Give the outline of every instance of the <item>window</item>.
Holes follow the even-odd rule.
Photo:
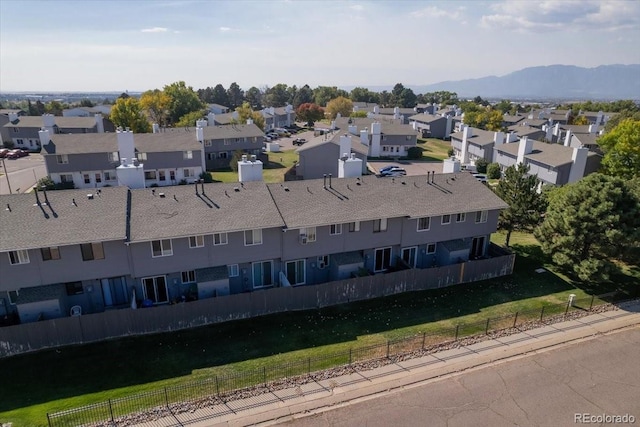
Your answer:
[[[169,172],[169,176],[171,181],[175,181],[176,179],[176,171],[174,170],[170,170]]]
[[[476,214],[475,222],[478,223],[483,223],[487,222],[488,211],[477,211]]]
[[[147,153],[142,152],[138,152],[137,151],[136,156],[139,162],[140,161],[146,161],[147,159]]]
[[[259,245],[262,244],[262,231],[261,229],[258,229],[254,230],[247,230],[244,232],[245,240],[245,246],[255,245]]]
[[[43,261],[54,260],[58,260],[60,259],[60,255],[58,247],[48,247],[46,248],[41,248],[41,252]]]
[[[427,245],[426,253],[429,254],[434,254],[436,251],[436,244],[434,243],[432,243]]]
[[[330,235],[338,235],[342,233],[342,224],[332,224],[330,227]]]
[[[450,224],[451,222],[451,215],[447,214],[446,215],[442,215],[441,224],[445,225],[446,224]]]
[[[416,267],[417,253],[417,247],[407,247],[409,248],[404,248],[403,247],[401,256],[404,261],[411,267],[414,268]]]
[[[466,218],[466,213],[458,213],[456,217],[456,222],[458,223],[465,222]]]
[[[305,259],[300,260],[292,261],[286,263],[286,275],[287,279],[291,285],[297,285],[305,283]]]
[[[101,183],[102,181],[102,177],[101,173],[96,173],[95,176],[95,182],[97,183]]]
[[[14,133],[19,133],[19,128],[15,127],[13,129]]]
[[[101,287],[105,306],[110,307],[123,305],[129,302],[129,298],[126,280],[124,277],[114,277],[116,278],[101,279]]]
[[[198,236],[190,236],[189,239],[189,247],[192,248],[197,248],[204,247],[204,236],[200,235],[196,235]]]
[[[426,231],[430,229],[430,217],[423,217],[418,219],[417,224],[417,231]]]
[[[18,290],[13,290],[15,291],[9,291],[7,292],[10,305],[14,305],[18,302],[17,301],[19,294]]]
[[[156,171],[154,170],[150,170],[148,171],[144,171],[145,179],[146,180],[155,180],[156,178]]]
[[[73,178],[72,174],[60,174],[60,181],[63,183],[73,183]]]
[[[224,145],[229,145],[231,144],[231,140],[229,139],[224,139]]]
[[[159,172],[158,170],[158,177],[159,181],[166,181],[166,172],[164,170],[160,170]]]
[[[193,159],[193,151],[184,151],[183,154],[183,159]]]
[[[381,218],[383,219],[374,220],[373,225],[373,231],[376,232],[383,232],[387,231],[387,219],[385,218]]]
[[[322,256],[318,256],[317,258],[318,264],[318,268],[321,269],[322,269],[328,266],[329,264],[329,255],[326,255]]]
[[[205,140],[204,145],[206,147],[211,147],[212,145],[212,141],[210,140]]]
[[[377,249],[375,250],[374,271],[379,272],[387,270],[390,266],[391,258],[391,246],[386,248]]]
[[[192,271],[187,271],[181,272],[181,280],[183,284],[194,283],[196,282],[195,270],[190,270]]]
[[[226,233],[216,233],[213,235],[214,241],[214,245],[226,245],[228,242],[228,234]]]
[[[119,162],[119,153],[117,152],[111,152],[109,153],[108,154],[108,160],[111,162]]]
[[[360,222],[358,221],[354,222],[349,223],[349,232],[358,232],[360,229]]]
[[[24,264],[26,264],[30,262],[28,254],[29,253],[25,250],[19,250],[17,251],[9,251],[8,254],[10,262],[11,265]]]
[[[183,175],[185,178],[189,177],[193,177],[194,175],[192,169],[185,168],[183,171]]]
[[[304,228],[300,228],[300,242],[303,244],[314,242],[317,240],[316,227],[308,227]]]
[[[257,262],[252,264],[253,280],[253,284],[254,288],[260,287],[269,286],[273,284],[273,261],[264,261],[262,262]]]
[[[81,244],[81,249],[83,261],[96,260],[103,259],[105,258],[102,242],[98,243]]]
[[[68,164],[68,156],[66,155],[57,155],[56,158],[58,164]]]
[[[227,159],[228,157],[228,153],[226,152],[220,152],[219,154],[219,158],[222,159]]]
[[[156,257],[171,256],[173,255],[172,250],[172,244],[170,239],[166,239],[164,240],[157,240],[151,242],[152,252],[152,257]]]
[[[239,268],[238,264],[233,264],[228,266],[228,276],[231,277],[238,277],[239,275]]]
[[[116,178],[116,176],[114,172],[110,171],[104,171],[104,177],[105,181],[114,181]]]
[[[91,183],[91,179],[89,174],[83,174],[83,179],[85,184],[89,184]]]
[[[150,300],[157,304],[160,303],[166,303],[169,299],[167,287],[166,280],[165,276],[158,276],[154,277],[142,278],[144,297]]]
[[[84,292],[82,284],[82,282],[78,281],[74,282],[65,283],[66,292],[68,296],[83,294]]]

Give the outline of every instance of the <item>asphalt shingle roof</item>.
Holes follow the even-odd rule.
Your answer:
[[[471,128],[472,136],[468,138],[468,142],[480,146],[488,145],[494,143],[494,137],[495,132],[491,131],[486,131],[481,129],[475,128]],[[463,132],[462,131],[451,134],[451,138],[462,141],[463,137]]]
[[[255,124],[233,124],[229,125],[224,125],[208,126],[204,127],[204,140],[214,140],[230,138],[259,137],[264,136],[264,132]],[[216,114],[216,122],[218,116]]]
[[[202,196],[202,184],[197,185],[200,196],[196,195],[195,184],[188,185],[131,190],[131,242],[146,241],[206,234],[285,226],[264,182],[247,182],[242,185],[238,183],[220,183],[204,184],[205,196]],[[166,196],[160,197],[160,192]]]
[[[325,144],[333,144],[339,146],[340,136],[343,135],[351,135],[351,148],[353,152],[361,153],[367,156],[369,147],[366,145],[362,144],[359,136],[348,134],[348,131],[346,129],[337,131],[330,140],[325,140],[322,138],[315,138],[295,150],[297,152],[303,152],[321,146]]]
[[[282,184],[267,184],[287,227],[291,229],[394,217],[421,217],[484,210],[503,209],[508,206],[488,188],[468,173],[435,175],[435,184],[427,184],[427,176],[412,176],[397,178],[382,178],[370,176],[355,178],[332,179],[332,188],[323,189],[324,179],[293,181]]]
[[[525,155],[525,157],[536,162],[544,164],[553,167],[557,167],[572,162],[573,148],[558,144],[551,144],[537,141],[533,141],[532,149],[531,153]],[[497,151],[505,153],[517,158],[519,142],[503,144],[494,147]],[[591,152],[587,153],[589,157],[598,155],[596,153]]]
[[[65,117],[55,116],[55,125],[59,128],[71,128],[90,129],[96,126],[96,119],[93,117]],[[19,116],[18,121],[5,124],[4,127],[42,128],[44,124],[41,116]]]
[[[430,123],[441,120],[446,120],[446,117],[435,115],[420,113],[409,117],[409,120],[411,120],[423,123]]]
[[[381,125],[381,132],[388,136],[397,135],[410,135],[415,136],[419,133],[409,125],[401,123],[399,120],[380,118],[382,119],[366,118],[341,118],[336,120],[336,128],[347,130],[349,125],[348,121],[351,120],[351,125],[357,125],[358,131],[366,129],[371,133],[371,124],[378,121]]]
[[[1,196],[2,208],[0,212],[0,252],[22,249],[31,249],[102,241],[125,240],[126,230],[127,187],[107,187],[99,190],[87,189],[47,191],[46,195],[41,191],[37,193],[42,206],[36,205],[36,195],[32,193],[7,195]],[[88,199],[87,194],[93,194],[93,199]]]

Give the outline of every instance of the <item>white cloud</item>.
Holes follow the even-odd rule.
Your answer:
[[[141,32],[146,33],[163,33],[168,31],[168,28],[160,27],[152,27],[154,28],[150,28],[142,29]]]
[[[364,10],[364,6],[362,5],[356,4],[358,5],[354,5],[350,6],[350,9],[357,11],[362,11]]]
[[[222,32],[228,32],[232,30],[230,27],[229,27],[221,26],[223,27],[219,27],[219,31]]]
[[[429,6],[419,10],[414,11],[410,13],[411,16],[417,18],[448,18],[454,20],[459,19],[461,15],[460,11],[464,10],[464,7],[460,7],[453,11],[449,11],[435,6]]]
[[[628,1],[574,0],[546,0],[541,2],[519,1],[508,1],[491,5],[494,14],[481,16],[481,25],[487,28],[498,27],[505,29],[518,29],[522,31],[561,31],[602,30],[611,31],[637,28],[640,23],[640,3]]]

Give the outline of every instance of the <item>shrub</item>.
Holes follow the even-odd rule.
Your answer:
[[[53,181],[49,176],[46,176],[37,181],[37,188],[42,190],[43,186],[46,190],[54,190],[56,186],[56,185]]]
[[[233,172],[238,172],[238,162],[242,160],[242,155],[244,154],[242,151],[238,150],[233,153],[233,154],[230,160],[230,164],[229,165],[230,167]]]
[[[423,149],[420,147],[412,147],[408,149],[407,156],[408,159],[418,159],[422,158]]]
[[[199,178],[203,180],[205,184],[206,183],[212,183],[213,181],[213,179],[210,173],[206,172],[204,172],[199,175]],[[186,181],[185,179],[185,183],[186,185]]]
[[[487,177],[490,179],[499,179],[501,178],[501,174],[500,167],[498,163],[492,163],[487,166]]]
[[[487,173],[487,169],[488,163],[485,159],[481,158],[475,161],[475,163],[476,169],[478,173],[482,173],[483,174]]]
[[[453,157],[455,154],[455,152],[453,148],[450,148],[447,153],[449,157]]]

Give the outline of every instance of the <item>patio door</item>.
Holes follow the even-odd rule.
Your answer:
[[[407,248],[403,248],[402,251],[402,258],[410,267],[414,268],[416,267],[417,251],[417,247],[409,247]]]
[[[101,285],[105,307],[110,307],[127,304],[129,298],[127,292],[126,281],[124,277],[114,277],[116,278],[101,279]]]
[[[142,281],[143,283],[143,289],[145,294],[145,298],[151,300],[156,304],[167,303],[169,300],[167,285],[165,276],[157,276],[155,277],[144,278]]]
[[[472,246],[470,256],[472,259],[481,257],[484,255],[485,247],[485,237],[483,236],[481,237],[477,237],[473,238],[472,242]]]
[[[379,272],[387,270],[390,266],[391,262],[391,247],[376,249],[375,253],[374,268],[374,272]]]

